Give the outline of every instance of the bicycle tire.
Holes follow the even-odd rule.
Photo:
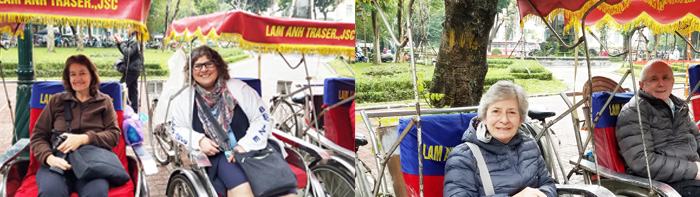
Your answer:
[[[187,178],[188,177],[183,174],[176,174],[168,183],[166,192],[166,196],[171,197],[198,197],[198,195],[195,191],[195,189],[194,185],[191,180]]]
[[[317,177],[323,187],[323,190],[327,195],[337,197],[355,197],[355,186],[354,179],[344,171],[339,168],[335,166],[325,164],[321,164],[311,168],[311,172]]]
[[[157,125],[153,131],[150,136],[152,152],[154,157],[157,162],[163,166],[167,165],[171,162],[172,158],[168,155],[168,151],[173,148],[172,141],[169,142],[165,139],[160,138],[168,136],[163,136],[162,132],[166,132],[165,123],[160,123],[162,124]],[[169,144],[171,149],[167,149],[164,144]]]
[[[275,128],[288,133],[292,134],[293,136],[300,137],[298,134],[300,131],[297,118],[293,107],[288,101],[281,99],[276,99],[270,109],[270,114],[276,121],[274,127]]]

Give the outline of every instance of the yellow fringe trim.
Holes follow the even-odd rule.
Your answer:
[[[663,10],[664,10],[664,6],[667,4],[686,3],[696,2],[694,1],[696,0],[643,0],[644,2],[648,4],[653,8],[660,11]]]
[[[140,33],[139,40],[144,41],[149,38],[149,33],[146,26],[140,22],[128,19],[115,19],[93,18],[67,16],[38,14],[16,13],[10,12],[8,13],[0,13],[0,23],[31,23],[47,25],[49,24],[58,25],[79,25],[82,27],[94,27],[112,29],[127,29],[130,27],[134,27],[136,31]],[[14,33],[17,35],[23,35],[23,33]],[[8,32],[13,33],[9,29]]]
[[[8,26],[3,26],[5,27],[0,27],[0,34],[8,33],[11,37],[17,36],[19,35],[22,40],[24,37],[23,31],[20,31],[12,32],[12,27]]]
[[[204,44],[207,40],[218,41],[225,41],[238,43],[238,47],[246,50],[250,50],[262,53],[277,53],[278,50],[281,53],[289,54],[293,53],[302,54],[334,55],[341,55],[350,56],[354,55],[355,50],[354,47],[320,45],[289,44],[271,44],[252,42],[243,39],[241,34],[233,33],[222,33],[222,35],[216,35],[214,30],[210,31],[207,35],[202,34],[199,27],[194,33],[190,33],[187,29],[179,36],[175,31],[171,31],[170,35],[165,40],[166,43],[172,40],[188,41],[193,39],[195,35]]]
[[[605,24],[612,29],[620,31],[626,31],[631,29],[640,25],[644,25],[651,30],[654,34],[669,33],[674,33],[677,31],[684,35],[688,34],[694,31],[700,31],[700,19],[699,17],[689,13],[680,20],[667,24],[662,24],[658,22],[646,13],[641,14],[629,22],[624,24],[619,24],[610,16],[620,13],[629,6],[630,0],[623,0],[623,2],[613,5],[609,5],[605,3],[601,4],[596,8],[607,14],[602,19],[592,26],[599,29]],[[559,8],[554,10],[548,15],[543,18],[551,23],[558,15],[563,15],[568,21],[564,28],[564,36],[573,28],[578,34],[581,30],[581,19],[586,10],[590,8],[596,1],[592,0],[583,5],[582,8],[576,11],[572,11]],[[690,3],[696,0],[644,0],[644,2],[649,4],[653,8],[657,10],[663,10],[665,5],[681,3]],[[525,22],[534,19],[539,24],[544,24],[539,17],[532,15],[528,15],[521,20],[521,27],[523,27]]]
[[[562,8],[558,8],[553,10],[546,16],[543,17],[549,22],[553,21],[557,16],[563,14],[570,21],[578,21],[582,18],[586,11],[590,9],[594,5],[599,1],[597,0],[589,0],[579,9],[575,11],[567,10]],[[631,0],[622,0],[622,2],[612,5],[605,3],[600,4],[596,9],[608,14],[614,15],[620,13],[629,7]],[[525,22],[530,20],[535,19],[537,24],[544,24],[538,16],[530,14],[524,17],[521,21],[521,27],[523,27]],[[567,33],[570,27],[566,28],[565,28]],[[580,22],[576,25],[580,26]],[[567,26],[571,26],[570,22]]]

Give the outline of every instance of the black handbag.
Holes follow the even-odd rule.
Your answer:
[[[87,144],[81,146],[68,154],[67,156],[73,172],[78,179],[90,180],[100,178],[105,179],[113,186],[120,186],[125,184],[130,180],[130,176],[122,165],[119,159],[115,153],[108,149],[92,145]],[[72,119],[71,111],[69,107],[71,101],[67,100],[64,103],[66,117],[71,117],[67,119],[67,133],[71,133],[70,124],[70,119]]]
[[[82,145],[77,149],[68,154],[69,162],[72,166],[72,170],[77,178],[80,179],[90,180],[100,178],[105,179],[113,186],[120,186],[125,184],[130,180],[130,176],[122,165],[119,159],[115,153],[108,149],[92,145]]]
[[[259,197],[276,196],[283,195],[296,188],[298,184],[295,175],[280,153],[273,148],[269,140],[266,148],[261,150],[256,150],[243,153],[235,153],[234,156],[236,161],[243,170],[247,177],[253,192],[254,196]]]

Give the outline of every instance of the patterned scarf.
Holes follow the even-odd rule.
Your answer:
[[[228,89],[224,80],[216,80],[214,89],[211,93],[207,91],[197,83],[195,83],[195,91],[201,95],[206,104],[213,112],[206,112],[201,108],[202,103],[195,99],[198,109],[198,116],[203,125],[205,135],[217,143],[222,148],[226,151],[231,150],[236,144],[236,140],[230,128],[230,122],[232,119],[234,114],[234,110],[237,104],[237,100],[232,95]],[[217,131],[213,128],[213,124],[209,121],[204,113],[213,113],[213,115],[222,127],[223,131],[225,131],[229,137],[228,145],[224,145],[221,137],[217,135]]]

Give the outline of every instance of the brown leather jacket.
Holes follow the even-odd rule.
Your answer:
[[[64,100],[70,100],[72,112],[71,131],[76,134],[87,134],[89,138],[89,144],[111,149],[116,146],[121,136],[121,132],[118,125],[117,116],[110,97],[99,91],[94,97],[85,102],[79,102],[74,96],[67,92],[59,93],[53,96],[38,118],[32,133],[30,140],[30,147],[38,161],[42,164],[46,165],[46,158],[52,154],[51,149],[51,130],[53,129],[62,132],[66,132],[66,123],[64,111]]]

